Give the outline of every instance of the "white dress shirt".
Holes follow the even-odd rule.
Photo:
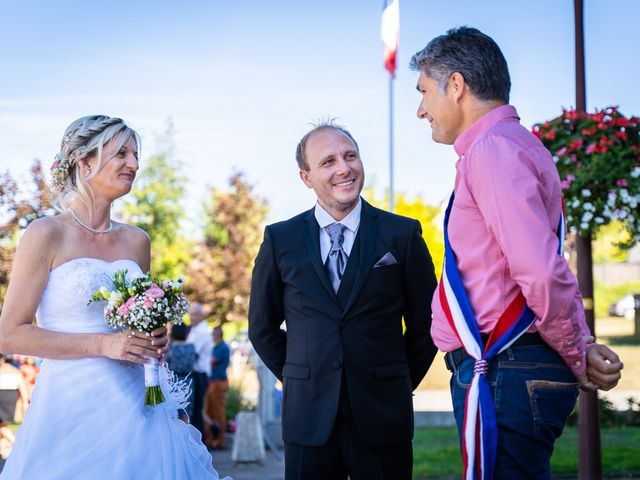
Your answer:
[[[328,256],[331,246],[330,236],[324,227],[334,223],[339,223],[345,226],[344,234],[343,249],[345,253],[349,256],[352,249],[359,226],[361,214],[362,202],[360,197],[355,207],[346,217],[339,221],[335,220],[319,203],[316,203],[314,214],[320,228],[320,250],[322,262],[324,264]]]
[[[212,335],[206,320],[202,319],[195,327],[191,328],[187,338],[187,342],[194,344],[197,355],[197,358],[194,364],[194,370],[198,372],[205,373],[209,376],[211,368],[211,359],[213,343],[212,339]]]

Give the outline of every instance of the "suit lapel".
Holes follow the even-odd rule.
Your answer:
[[[342,317],[344,316],[355,301],[363,287],[366,279],[372,266],[376,243],[378,235],[378,229],[379,225],[377,212],[366,202],[362,199],[362,207],[360,223],[358,233],[360,248],[360,255],[356,277],[354,282],[347,302],[344,306]]]
[[[327,292],[337,303],[337,298],[332,287],[324,266],[321,261],[319,234],[319,226],[314,215],[314,209],[310,209],[305,216],[307,227],[304,232],[305,234],[305,243],[308,255],[317,274],[321,283],[327,291]]]

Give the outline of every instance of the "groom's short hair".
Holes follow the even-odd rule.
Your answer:
[[[414,54],[410,62],[410,69],[417,71],[421,71],[427,76],[439,82],[440,93],[444,93],[451,75],[456,72],[461,74],[475,97],[481,100],[500,100],[508,104],[511,84],[510,77],[506,60],[498,45],[491,37],[472,27],[464,26],[448,30],[444,35],[437,37],[430,41],[424,49]]]
[[[299,142],[296,148],[296,159],[299,169],[302,170],[309,171],[310,169],[306,156],[306,143],[311,136],[319,131],[327,129],[332,129],[340,132],[347,136],[354,144],[357,152],[359,153],[359,148],[357,143],[352,134],[343,126],[335,123],[335,119],[331,118],[330,119],[322,120],[314,124],[312,124],[313,128],[305,134]]]

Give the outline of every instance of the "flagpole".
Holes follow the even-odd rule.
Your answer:
[[[393,90],[394,76],[390,74],[389,79],[389,211],[393,212],[395,207],[394,188],[394,132],[393,113],[394,109],[393,94]]]

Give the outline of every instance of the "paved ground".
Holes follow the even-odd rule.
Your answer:
[[[267,450],[264,463],[244,463],[236,464],[231,459],[231,449],[228,448],[224,450],[212,452],[214,461],[214,465],[222,479],[226,475],[230,476],[235,480],[284,480],[284,464],[283,460],[278,460],[271,450]],[[282,457],[282,450],[278,453]]]

